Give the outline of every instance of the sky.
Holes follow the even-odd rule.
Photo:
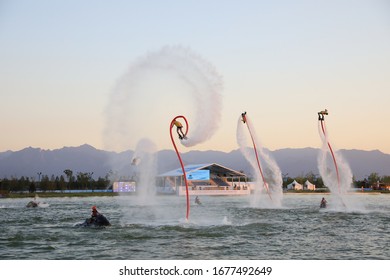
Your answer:
[[[196,81],[214,79],[220,82],[217,126],[211,137],[201,143],[186,149],[230,151],[238,148],[236,137],[237,121],[241,113],[246,111],[263,146],[271,150],[310,147],[319,148],[321,144],[317,124],[317,112],[327,108],[326,124],[333,146],[339,149],[379,150],[390,154],[390,2],[385,0],[271,1],[251,0],[234,1],[226,0],[106,1],[0,0],[0,152],[9,150],[17,151],[30,146],[45,149],[52,149],[89,144],[96,148],[118,151],[135,149],[141,139],[151,137],[158,149],[173,149],[168,130],[172,118],[178,115],[191,115],[190,129],[205,120],[198,120],[194,111],[208,102],[210,96],[192,96],[191,89],[198,86]],[[184,66],[175,66],[174,71],[151,60],[147,70],[136,67],[149,59],[164,59],[164,48],[185,53]],[[113,102],[119,92],[126,96],[126,102]],[[168,59],[176,59],[176,54],[171,55]],[[122,134],[122,144],[117,144]],[[131,81],[125,86],[122,81]]]

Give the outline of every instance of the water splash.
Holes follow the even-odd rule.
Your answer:
[[[137,193],[139,200],[145,203],[150,202],[154,200],[156,194],[155,189],[155,178],[157,174],[157,162],[156,158],[157,149],[155,144],[151,140],[147,139],[141,139],[137,145],[132,162],[137,161],[134,165],[137,181]]]
[[[259,158],[265,180],[267,182],[271,199],[268,196],[262,179],[259,173],[257,163],[256,156],[254,151],[250,144],[250,136],[244,126],[240,117],[237,122],[237,132],[236,137],[240,150],[246,159],[252,166],[255,176],[255,189],[254,187],[255,194],[253,197],[251,202],[252,206],[262,205],[260,207],[268,208],[281,207],[281,203],[283,198],[282,183],[283,185],[282,174],[278,165],[271,155],[263,148],[258,139],[254,128],[250,120],[247,115],[247,124],[249,127],[254,141],[256,145]]]
[[[144,138],[148,141],[148,147],[152,147],[155,151],[163,147],[170,147],[170,140],[166,133],[166,124],[170,122],[172,116],[185,114],[191,121],[192,127],[187,140],[180,142],[188,148],[201,143],[211,138],[219,126],[222,103],[221,91],[222,87],[222,79],[211,64],[190,49],[178,46],[167,46],[155,52],[151,52],[135,61],[117,83],[110,95],[108,104],[105,111],[106,121],[103,138],[106,149],[112,149],[116,150],[131,149],[135,146],[139,147],[145,145]],[[156,153],[139,149],[134,156],[141,158],[140,164],[137,168],[137,173],[140,179],[139,183],[140,197],[149,197],[149,187],[155,188],[154,180],[156,173],[155,159]],[[112,168],[116,170],[119,166],[113,165]]]
[[[355,209],[359,208],[349,197],[348,193],[352,191],[353,175],[348,163],[344,158],[339,150],[335,149],[331,150],[329,139],[329,135],[325,127],[324,121],[323,120],[318,122],[318,128],[321,140],[322,140],[322,146],[318,158],[318,169],[325,185],[330,189],[332,201],[328,206],[335,210],[340,210]],[[332,157],[332,151],[334,157]]]
[[[188,141],[183,141],[183,145],[190,147],[210,139],[219,126],[222,103],[221,91],[222,87],[222,79],[211,64],[189,49],[177,46],[173,47],[167,46],[158,51],[150,53],[134,62],[125,74],[119,81],[110,95],[108,105],[105,112],[106,116],[106,124],[104,134],[105,146],[114,149],[128,149],[134,146],[142,138],[147,138],[163,147],[170,147],[169,137],[166,137],[166,123],[170,122],[172,116],[185,114],[192,126]]]

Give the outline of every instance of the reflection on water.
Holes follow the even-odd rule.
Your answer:
[[[250,197],[201,197],[202,205],[196,205],[192,200],[190,220],[185,220],[185,198],[174,196],[158,196],[150,203],[140,203],[136,196],[76,198],[58,198],[40,199],[50,207],[25,208],[29,199],[0,199],[0,213],[2,228],[0,239],[0,259],[179,259],[365,259],[390,259],[389,247],[390,195],[351,195],[347,197],[353,202],[354,208],[346,210],[332,209],[332,197],[326,197],[329,203],[329,208],[325,209],[318,208],[322,195],[292,194],[284,196],[282,208],[273,209],[250,206]],[[90,206],[96,204],[98,208],[110,221],[113,226],[100,229],[74,227],[90,215]]]

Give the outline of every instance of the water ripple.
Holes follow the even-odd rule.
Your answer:
[[[2,199],[0,206],[1,221],[3,226],[0,236],[0,259],[127,259],[294,259],[390,259],[388,248],[390,244],[390,235],[389,196],[360,196],[356,198],[365,204],[364,210],[345,211],[323,210],[318,209],[319,196],[313,195],[285,196],[283,208],[263,209],[259,207],[249,207],[247,198],[219,197],[206,197],[202,199],[203,207],[193,207],[189,221],[184,221],[185,205],[181,197],[164,197],[154,205],[140,207],[135,197],[129,197],[124,207],[124,198],[119,202],[114,198],[86,198],[52,199],[48,201],[49,207],[38,209],[29,209],[25,207],[26,200],[18,199]],[[89,215],[89,206],[95,204],[109,219],[113,226],[104,228],[96,228],[74,227]]]

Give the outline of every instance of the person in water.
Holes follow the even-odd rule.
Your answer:
[[[324,115],[328,115],[328,110],[326,109],[323,111],[318,112],[319,119],[320,121],[324,121]]]
[[[201,204],[200,200],[198,196],[196,196],[195,201],[196,204],[200,205]]]
[[[99,215],[101,215],[97,210],[96,206],[92,206],[92,210],[90,220],[89,218],[89,223],[93,223],[97,219]]]
[[[85,220],[83,223],[77,224],[78,226],[91,227],[98,227],[111,226],[111,225],[107,218],[102,214],[98,212],[96,206],[92,206],[91,216],[85,219]]]
[[[177,132],[179,137],[179,139],[184,139],[185,137],[185,135],[183,131],[182,130],[183,126],[179,121],[175,120],[173,123],[173,126],[174,124],[177,128]]]
[[[320,208],[326,208],[327,204],[327,202],[325,198],[323,197],[320,204]]]
[[[108,226],[112,225],[110,223],[105,216],[98,212],[96,206],[92,206],[92,208],[91,217],[87,219],[87,223],[88,225],[92,224],[102,226]]]

